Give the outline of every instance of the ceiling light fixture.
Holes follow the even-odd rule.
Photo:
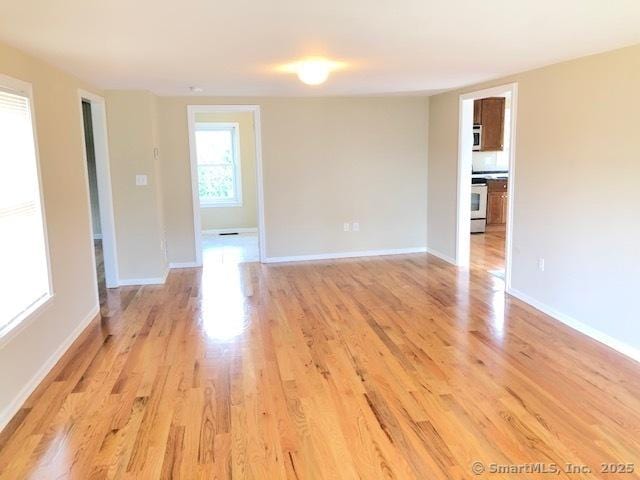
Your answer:
[[[324,83],[327,79],[331,70],[329,61],[318,59],[312,59],[299,62],[297,69],[297,76],[302,82],[308,85],[318,85]]]
[[[314,57],[305,59],[295,62],[280,66],[278,70],[288,73],[295,73],[303,83],[314,86],[319,85],[325,82],[329,76],[331,72],[345,67],[345,63],[334,61],[319,57]]]

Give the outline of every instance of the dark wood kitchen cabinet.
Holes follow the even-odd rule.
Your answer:
[[[505,225],[507,218],[507,205],[508,201],[507,188],[507,180],[489,180],[487,183],[488,189],[486,219],[487,225]]]
[[[482,122],[482,100],[480,99],[476,99],[478,100],[474,100],[474,121],[473,119],[474,124],[481,124]]]
[[[482,125],[482,138],[481,151],[502,151],[504,147],[504,127],[505,105],[505,98],[501,97],[491,97],[474,101],[474,123],[478,123]]]

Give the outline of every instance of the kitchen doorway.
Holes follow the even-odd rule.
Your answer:
[[[512,225],[515,184],[515,144],[517,101],[517,83],[505,85],[461,95],[459,106],[459,144],[456,263],[461,266],[482,269],[504,280],[506,290],[511,284]]]
[[[82,133],[85,168],[85,178],[87,189],[87,197],[90,208],[89,212],[91,228],[91,235],[90,239],[94,258],[94,273],[96,280],[96,294],[102,307],[106,301],[106,289],[119,287],[116,244],[109,161],[106,111],[104,98],[85,91],[79,90],[79,101],[81,116],[83,123]]]

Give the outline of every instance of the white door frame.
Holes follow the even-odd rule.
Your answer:
[[[470,262],[470,206],[472,163],[473,115],[473,100],[495,96],[511,95],[511,121],[509,161],[509,172],[506,233],[505,252],[505,289],[509,289],[511,285],[512,247],[513,214],[516,168],[515,155],[518,83],[508,84],[460,95],[459,104],[458,163],[456,249],[455,261],[458,266],[468,267]]]
[[[82,101],[87,101],[91,104],[92,124],[93,130],[99,205],[106,287],[115,288],[119,286],[119,279],[117,255],[117,247],[112,195],[108,141],[106,109],[104,97],[79,89],[78,94],[78,103],[82,119],[83,118]],[[84,168],[86,192],[86,196],[89,207],[89,223],[93,226],[92,219],[85,137],[84,124],[82,124],[82,149],[84,161]],[[95,253],[92,233],[90,237],[92,254],[94,259],[93,266],[96,271]],[[94,277],[98,273],[94,271]]]
[[[192,200],[195,254],[195,266],[202,266],[201,216],[198,189],[197,161],[195,135],[195,114],[200,113],[222,113],[249,112],[253,113],[255,141],[256,172],[258,219],[259,249],[260,261],[264,264],[266,252],[264,209],[263,173],[262,160],[261,127],[260,105],[187,105],[187,116],[189,135],[190,161],[192,190]]]

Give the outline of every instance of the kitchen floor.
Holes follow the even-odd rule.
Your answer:
[[[202,234],[203,250],[203,264],[237,264],[247,262],[259,262],[258,233],[242,233],[235,235]]]
[[[498,277],[504,279],[505,233],[505,227],[488,227],[486,232],[482,234],[471,234],[471,256],[470,260],[471,266],[480,269],[487,271],[493,275]]]

